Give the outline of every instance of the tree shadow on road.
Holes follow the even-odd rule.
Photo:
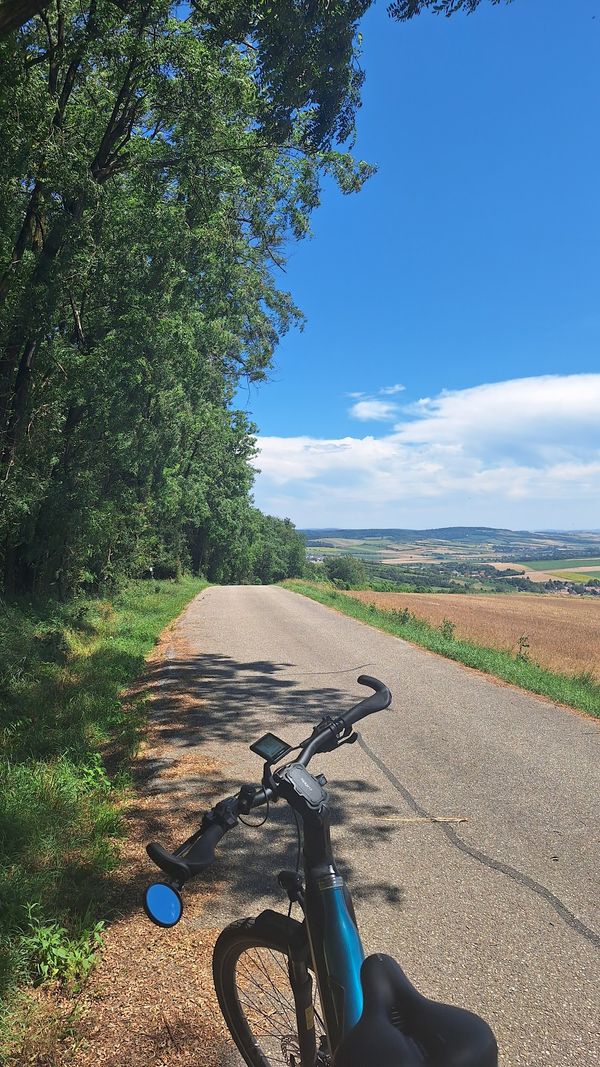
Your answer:
[[[292,679],[295,665],[271,661],[239,662],[223,655],[191,656],[172,649],[166,659],[149,663],[134,696],[138,704],[149,697],[147,740],[133,767],[133,793],[124,813],[127,828],[118,865],[99,889],[108,896],[113,920],[102,957],[91,979],[90,1007],[81,1028],[94,1062],[142,1064],[167,1061],[186,1067],[198,1053],[203,1063],[224,1067],[239,1062],[223,1030],[211,981],[211,951],[218,930],[231,921],[269,906],[285,912],[288,902],[276,882],[278,870],[296,866],[297,832],[291,809],[283,802],[272,804],[266,824],[252,829],[239,825],[224,838],[214,866],[184,887],[184,918],[175,930],[158,930],[149,923],[142,911],[142,892],[149,882],[163,877],[146,856],[145,845],[155,839],[172,851],[199,826],[203,813],[218,800],[238,790],[245,779],[261,780],[262,762],[248,752],[247,745],[269,729],[294,744],[306,737],[322,714],[345,711],[352,702],[346,691],[315,675]],[[336,761],[333,754],[314,762],[330,776],[334,850],[360,910],[361,900],[377,907],[401,904],[402,892],[373,861],[366,877],[358,877],[358,857],[376,857],[377,847],[388,840],[394,825],[377,816],[393,813],[376,783],[351,770],[351,761]],[[258,822],[263,812],[256,811],[250,819]],[[114,1023],[121,1017],[128,1021],[125,1027]]]
[[[267,661],[241,662],[222,655],[177,656],[148,665],[141,692],[150,698],[150,744],[136,761],[134,771],[136,798],[127,811],[131,838],[138,842],[140,862],[120,872],[119,915],[139,905],[139,893],[157,872],[143,852],[144,844],[156,839],[172,851],[198,827],[203,812],[221,798],[237,791],[246,779],[238,774],[253,765],[241,768],[231,761],[231,743],[247,745],[269,729],[293,743],[305,738],[322,714],[338,714],[349,707],[348,694],[332,685],[299,684],[284,675],[294,664]],[[267,824],[251,829],[240,825],[224,839],[215,864],[198,879],[185,886],[186,908],[195,909],[194,897],[202,904],[199,925],[216,926],[265,906],[288,906],[276,880],[278,870],[296,866],[298,849],[296,823],[287,803],[271,804]],[[377,801],[378,787],[365,779],[336,776],[328,757],[315,765],[331,774],[332,837],[339,865],[356,899],[402,904],[402,889],[374,869],[368,880],[358,878],[353,858],[389,839],[395,828],[377,817],[395,810]],[[256,757],[255,780],[257,785],[263,768]],[[365,797],[365,804],[357,810],[356,797]],[[249,818],[259,823],[263,813],[256,812]]]

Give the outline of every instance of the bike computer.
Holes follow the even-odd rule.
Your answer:
[[[272,733],[268,732],[256,741],[250,745],[250,750],[256,753],[269,764],[273,764],[277,762],[290,752],[292,751],[292,747]]]

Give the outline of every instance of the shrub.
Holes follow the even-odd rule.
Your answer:
[[[72,989],[78,989],[91,971],[95,960],[95,955],[102,940],[101,934],[104,929],[104,923],[99,921],[76,937],[70,937],[66,929],[56,921],[44,922],[39,913],[39,904],[29,904],[27,908],[28,916],[28,932],[21,937],[21,944],[27,954],[34,979],[38,982],[49,980],[65,981]]]
[[[345,588],[349,588],[355,586],[363,586],[367,584],[367,574],[366,569],[362,561],[352,556],[346,555],[330,556],[325,561],[325,571],[329,579],[345,583]]]
[[[528,635],[524,635],[519,636],[516,658],[522,662],[529,662],[529,656],[528,652],[530,645]]]

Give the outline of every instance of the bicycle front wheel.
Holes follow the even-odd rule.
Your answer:
[[[268,930],[256,925],[255,919],[244,919],[230,925],[218,936],[213,955],[213,977],[221,1011],[237,1046],[249,1067],[330,1067],[330,1060],[316,982],[306,962],[290,951],[289,944],[283,931]]]

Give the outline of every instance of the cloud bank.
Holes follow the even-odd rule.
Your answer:
[[[397,419],[392,429],[380,436],[349,436],[337,439],[306,437],[261,437],[255,498],[259,507],[276,514],[287,514],[300,526],[421,526],[471,523],[515,527],[600,527],[600,373],[523,378],[442,393],[403,407],[373,398],[358,401],[349,412],[356,418]]]

